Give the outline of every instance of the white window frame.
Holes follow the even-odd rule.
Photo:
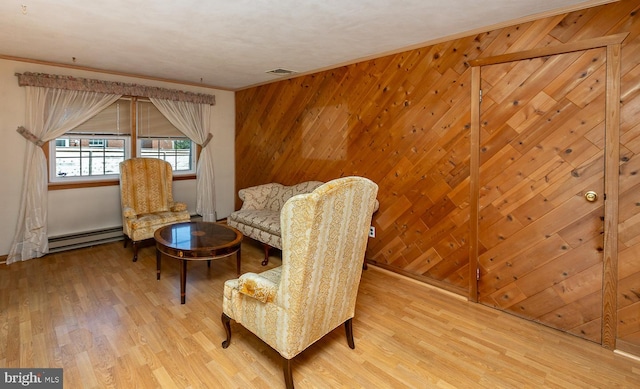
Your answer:
[[[145,137],[141,138],[139,136],[136,140],[136,148],[137,146],[136,154],[138,157],[149,158],[156,158],[165,160],[171,164],[173,169],[173,176],[187,176],[196,174],[197,160],[197,144],[187,137],[157,137],[151,138]],[[142,145],[144,140],[159,141],[172,141],[185,140],[191,142],[190,156],[190,169],[178,170],[174,162],[163,158],[159,158],[156,156],[151,156],[148,152],[143,154]]]
[[[182,135],[168,120],[161,119],[163,127],[176,129],[165,133],[151,134],[142,134],[139,127],[140,111],[132,108],[128,115],[136,114],[135,118],[129,116],[128,121],[132,124],[132,128],[120,133],[120,128],[114,128],[113,133],[91,133],[80,130],[72,130],[50,142],[48,147],[49,153],[48,157],[49,183],[54,185],[50,187],[55,189],[57,184],[67,183],[80,185],[100,181],[119,181],[119,170],[111,174],[84,175],[78,176],[59,176],[57,162],[60,157],[57,153],[56,141],[61,141],[65,145],[58,148],[70,147],[69,139],[124,140],[124,160],[134,157],[145,157],[158,158],[142,152],[142,145],[145,140],[160,141],[169,141],[184,140],[189,141],[191,145],[189,163],[191,168],[177,171],[178,165],[177,159],[169,160],[165,158],[159,158],[167,161],[172,165],[174,177],[187,177],[197,175],[198,145],[186,136]],[[138,102],[151,103],[144,98],[132,97],[123,97],[117,101],[126,101],[137,106]],[[83,151],[92,151],[101,150],[102,146],[98,144],[88,144],[83,147]],[[179,154],[179,152],[172,148],[172,152]],[[121,115],[119,109],[117,115]],[[106,130],[103,126],[100,130]],[[115,120],[119,122],[120,118]]]
[[[73,183],[97,181],[119,179],[119,171],[116,164],[113,168],[114,173],[87,175],[82,175],[70,176],[68,175],[60,176],[58,170],[57,162],[59,157],[55,140],[49,143],[49,182],[54,183]],[[75,134],[69,133],[55,139],[67,139],[66,146],[57,146],[60,147],[69,147],[70,139],[88,140],[97,139],[106,140],[123,141],[124,160],[131,158],[131,137],[128,135],[122,135],[118,136],[101,134],[97,135],[83,134]],[[82,151],[92,153],[96,152],[97,146],[87,145]]]

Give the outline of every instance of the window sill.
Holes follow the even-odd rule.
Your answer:
[[[71,189],[84,188],[95,187],[110,186],[119,185],[119,180],[106,180],[102,181],[91,181],[60,183],[48,183],[48,190],[60,190]]]
[[[58,183],[48,183],[48,190],[59,190],[72,189],[87,188],[96,187],[111,186],[115,186],[119,185],[119,180],[115,180],[89,181],[78,182]],[[197,179],[195,174],[191,175],[174,176],[172,181],[177,181]]]
[[[173,177],[173,181],[177,181],[188,180],[196,179],[196,175],[195,174],[181,175],[175,175],[174,173]]]

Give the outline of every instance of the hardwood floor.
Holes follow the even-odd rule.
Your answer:
[[[214,261],[208,270],[205,262],[189,264],[186,304],[180,305],[178,263],[168,258],[163,261],[162,280],[156,281],[154,247],[141,248],[137,263],[131,262],[131,248],[124,249],[121,242],[54,254],[38,259],[0,267],[0,367],[63,367],[65,388],[253,388],[284,387],[280,358],[276,352],[240,326],[232,322],[233,339],[228,350],[220,347],[225,335],[220,320],[223,282],[235,276],[235,257]],[[348,348],[343,327],[339,327],[294,359],[294,382],[298,388],[397,388],[466,387],[501,388],[543,387],[556,388],[628,388],[640,386],[640,361],[619,355],[587,341],[465,300],[370,265],[363,275],[354,322],[355,350]],[[246,238],[243,244],[243,271],[261,272],[262,248]],[[280,265],[279,257],[273,255],[267,268]]]

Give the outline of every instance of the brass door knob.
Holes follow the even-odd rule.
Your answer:
[[[589,191],[584,194],[585,199],[590,202],[594,202],[597,200],[598,196],[596,192],[592,191]]]

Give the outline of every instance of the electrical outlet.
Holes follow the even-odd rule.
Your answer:
[[[375,238],[375,228],[374,226],[370,226],[369,235],[369,237],[374,238]]]

